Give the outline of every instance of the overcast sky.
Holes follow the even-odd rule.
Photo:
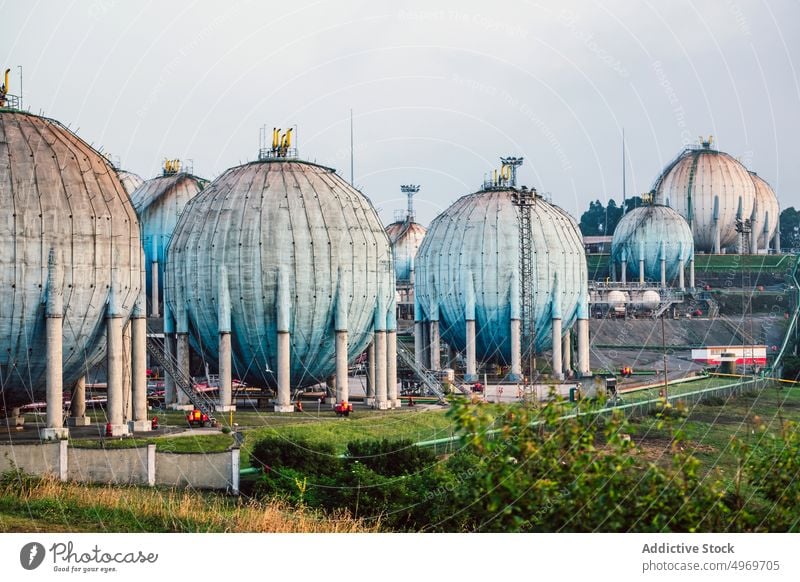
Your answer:
[[[577,217],[592,199],[622,198],[621,132],[624,126],[628,151],[627,193],[646,192],[662,167],[698,135],[713,134],[719,146],[771,182],[784,206],[800,204],[800,167],[797,144],[800,129],[800,5],[797,1],[542,2],[526,1],[244,1],[167,3],[89,0],[24,2],[0,1],[0,63],[13,68],[11,93],[18,93],[18,65],[22,65],[25,106],[69,124],[84,139],[121,158],[122,166],[147,178],[157,174],[164,157],[192,158],[196,174],[212,179],[228,168],[256,157],[260,126],[297,126],[301,157],[334,167],[346,180],[350,178],[349,119],[353,109],[355,133],[355,185],[371,198],[386,223],[405,205],[399,184],[419,183],[418,219],[425,224],[461,195],[475,191],[502,155],[525,156],[519,182],[535,187]]]

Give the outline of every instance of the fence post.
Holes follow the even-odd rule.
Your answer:
[[[233,495],[239,495],[240,479],[240,448],[231,448],[231,491]]]
[[[59,441],[59,477],[60,481],[67,481],[68,477],[68,440],[64,439]]]
[[[147,480],[148,486],[154,486],[156,482],[156,444],[147,444]]]

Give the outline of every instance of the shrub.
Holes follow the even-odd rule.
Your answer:
[[[386,439],[380,440],[364,440],[347,443],[347,456],[349,463],[356,460],[376,473],[387,476],[396,476],[415,473],[435,463],[437,458],[432,451],[415,446],[413,442],[409,440],[390,441]]]
[[[304,475],[312,476],[335,476],[341,469],[342,463],[334,446],[328,443],[315,443],[303,438],[288,439],[275,436],[268,436],[255,443],[251,455],[251,465],[272,469],[292,469]]]

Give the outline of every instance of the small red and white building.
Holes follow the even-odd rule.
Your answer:
[[[767,361],[767,345],[740,345],[738,346],[708,346],[696,349],[692,349],[692,360],[701,363],[712,365],[718,365],[724,362],[729,362],[734,361],[738,364],[753,365],[766,365]]]

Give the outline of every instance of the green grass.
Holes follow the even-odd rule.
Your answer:
[[[786,421],[800,422],[800,386],[779,388],[768,387],[756,393],[748,393],[729,399],[713,399],[691,406],[686,418],[674,419],[661,426],[659,419],[650,416],[635,420],[639,435],[644,445],[654,441],[662,444],[670,440],[670,430],[679,431],[686,439],[686,445],[693,449],[707,471],[719,470],[726,479],[731,478],[736,470],[736,461],[730,448],[732,439],[736,438],[756,448],[763,434],[779,432],[781,424]]]
[[[188,435],[177,437],[129,438],[107,439],[77,439],[69,441],[71,446],[77,448],[104,449],[118,449],[144,447],[150,444],[156,444],[156,451],[179,453],[212,453],[223,452],[229,449],[234,442],[232,435],[221,434],[212,434]]]
[[[384,438],[394,440],[410,439],[416,441],[452,436],[453,425],[443,410],[429,410],[427,411],[392,411],[380,412],[370,411],[362,416],[357,413],[347,419],[340,418],[324,419],[313,422],[302,422],[276,424],[246,431],[241,460],[243,466],[249,465],[249,454],[255,442],[265,436],[281,436],[290,441],[294,438],[302,437],[312,442],[330,442],[341,452],[345,452],[347,442],[356,440]]]

